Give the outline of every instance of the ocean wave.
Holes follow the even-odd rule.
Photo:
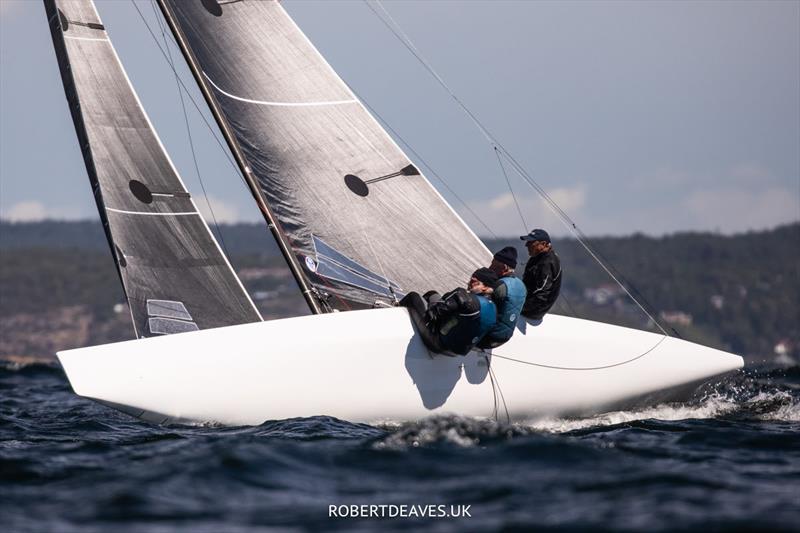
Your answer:
[[[33,375],[38,373],[47,374],[55,374],[62,375],[63,371],[60,365],[54,360],[49,360],[45,361],[38,359],[21,357],[23,358],[18,358],[0,359],[0,375],[7,373],[7,374],[22,373]]]
[[[707,419],[716,418],[730,414],[736,411],[738,407],[737,403],[729,398],[721,397],[712,397],[698,405],[676,404],[664,404],[636,410],[610,412],[588,417],[574,418],[547,417],[535,418],[522,422],[520,426],[551,433],[562,433],[596,427],[611,426],[645,420],[675,421],[693,419]]]
[[[422,447],[438,444],[454,445],[458,447],[469,447],[507,440],[516,437],[533,434],[532,430],[515,424],[508,424],[491,419],[485,419],[469,417],[439,415],[416,421],[403,423],[385,423],[381,426],[388,434],[372,442],[372,447],[376,449],[398,449]]]
[[[390,434],[373,442],[373,448],[396,449],[431,446],[443,444],[464,447],[476,446],[534,434],[559,434],[650,421],[670,422],[717,419],[742,421],[799,422],[800,415],[800,367],[794,366],[786,368],[758,368],[734,375],[700,388],[690,401],[679,403],[668,403],[642,408],[601,413],[592,416],[576,417],[542,416],[511,424],[507,424],[490,418],[484,419],[454,416],[436,416],[413,422],[401,423],[386,421],[376,424]]]
[[[586,417],[547,417],[533,418],[519,424],[523,427],[550,433],[561,433],[598,427],[603,427],[648,420],[673,421],[703,419],[719,419],[756,420],[780,422],[800,422],[800,390],[798,386],[800,367],[795,366],[787,368],[755,369],[729,377],[721,381],[709,384],[698,390],[693,399],[682,403],[669,403],[638,409],[609,412]]]

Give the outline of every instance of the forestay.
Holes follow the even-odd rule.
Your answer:
[[[129,303],[137,336],[142,337],[260,321],[261,317],[230,266],[160,143],[129,82],[91,0],[45,0],[45,5],[68,102],[97,204]]]
[[[290,259],[314,290],[323,310],[372,306],[377,300],[389,301],[412,290],[448,290],[465,284],[470,272],[491,260],[487,250],[369,113],[298,28],[277,1],[158,0],[198,77],[235,138],[233,148],[244,156],[246,172],[251,172],[275,219],[279,236],[290,248]]]

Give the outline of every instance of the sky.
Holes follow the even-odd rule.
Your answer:
[[[382,4],[459,99],[588,235],[669,234],[678,231],[714,231],[726,234],[762,229],[800,220],[800,2],[674,2],[394,1]],[[519,235],[527,227],[546,227],[556,236],[569,233],[533,189],[506,167],[525,221],[521,220],[491,145],[455,102],[362,1],[283,0],[284,7],[353,90],[390,126],[410,157],[478,235]],[[37,0],[0,0],[0,219],[19,221],[98,218],[66,102],[41,1]],[[130,0],[98,0],[98,11],[150,118],[189,189],[197,198],[205,187],[214,214],[219,222],[247,222],[261,220],[253,201],[198,111],[190,107],[188,116],[201,175],[195,171],[175,78]],[[151,0],[135,0],[152,29],[159,30]],[[187,85],[194,87],[189,71],[181,64],[177,70]],[[192,97],[201,104],[200,92],[193,87]],[[455,197],[435,176],[443,178]]]

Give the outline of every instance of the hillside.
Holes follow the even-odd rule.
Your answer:
[[[639,235],[590,239],[590,245],[614,267],[616,274],[662,324],[686,338],[746,355],[751,360],[798,356],[800,333],[800,223],[765,231],[729,236],[700,233],[686,233],[657,238]],[[55,350],[131,338],[132,332],[119,281],[99,222],[48,222],[18,224],[0,223],[0,357],[51,357]],[[308,312],[268,232],[259,224],[241,224],[219,228],[231,261],[265,317],[273,318]],[[646,317],[574,239],[559,239],[554,244],[564,267],[563,295],[556,307],[558,313],[642,328],[653,328]],[[490,250],[512,243],[526,256],[519,240],[487,241]]]

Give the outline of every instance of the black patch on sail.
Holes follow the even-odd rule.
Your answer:
[[[61,9],[57,9],[61,26],[63,32],[67,31],[69,27],[69,23],[67,19]]]
[[[363,180],[357,176],[350,174],[346,174],[344,178],[345,183],[350,190],[357,195],[362,197],[366,197],[369,193],[369,189],[367,184]]]
[[[129,188],[132,193],[137,199],[146,204],[152,203],[153,199],[152,193],[148,187],[143,183],[137,180],[130,180],[129,184]]]
[[[219,5],[218,0],[201,0],[202,5],[207,11],[213,15],[218,17],[222,15],[223,11],[221,6]]]
[[[409,164],[401,170],[402,175],[407,176],[414,176],[421,175],[419,171],[413,164]]]
[[[119,247],[119,246],[115,244],[114,246],[116,253],[118,263],[120,267],[125,268],[127,265],[127,261],[123,253]]]

